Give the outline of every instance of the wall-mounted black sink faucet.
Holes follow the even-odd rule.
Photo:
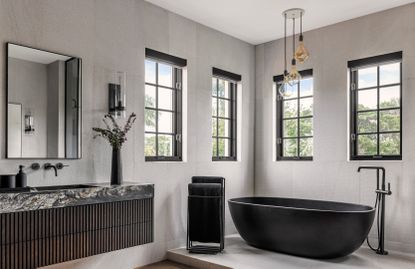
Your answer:
[[[55,175],[57,178],[58,174],[58,170],[60,170],[64,168],[65,167],[69,166],[70,165],[65,165],[62,163],[58,163],[55,165],[54,165],[50,163],[45,163],[44,165],[44,169],[47,170],[54,169]]]
[[[388,183],[388,189],[386,189],[385,174],[385,167],[366,166],[362,166],[358,168],[358,172],[364,169],[376,170],[377,180],[377,187],[375,191],[376,193],[376,200],[375,207],[377,207],[377,217],[379,221],[377,222],[379,226],[378,229],[378,247],[376,248],[372,247],[367,238],[367,243],[372,250],[376,251],[377,254],[384,255],[388,254],[384,247],[385,229],[385,195],[391,195],[392,193],[390,189],[390,183]],[[382,177],[380,180],[380,171],[382,171]]]
[[[58,176],[57,169],[56,165],[52,165],[51,163],[45,163],[44,165],[44,169],[47,170],[54,169],[55,175],[56,178]]]

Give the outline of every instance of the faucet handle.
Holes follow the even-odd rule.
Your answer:
[[[50,163],[45,163],[43,166],[44,169],[47,170],[51,169],[52,168],[52,164]]]
[[[387,195],[391,195],[392,194],[391,189],[391,185],[389,181],[388,183],[388,188]]]
[[[31,165],[31,169],[35,171],[40,169],[40,164],[38,163],[32,163]]]
[[[60,162],[61,163],[57,163],[56,165],[56,168],[59,169],[59,170],[65,168],[63,167],[68,167],[69,165],[64,164]]]

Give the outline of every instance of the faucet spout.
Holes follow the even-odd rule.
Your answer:
[[[385,169],[384,167],[376,166],[359,166],[357,172],[360,172],[362,170],[376,170],[377,174],[377,189],[379,189],[379,184],[380,186],[379,179],[379,171],[382,171],[382,178],[381,182],[382,190],[385,190]]]
[[[357,172],[359,172],[364,169],[380,170],[384,173],[382,174],[385,174],[385,169],[384,167],[372,166],[359,166]]]
[[[44,169],[47,170],[54,169],[55,175],[56,178],[58,175],[57,168],[56,166],[51,164],[52,163],[47,163],[44,165]]]

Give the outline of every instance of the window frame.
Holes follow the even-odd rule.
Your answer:
[[[237,161],[237,98],[238,84],[241,80],[241,76],[233,73],[216,68],[213,68],[212,73],[212,80],[216,78],[216,91],[218,91],[219,85],[219,80],[223,80],[230,85],[228,86],[230,94],[229,97],[230,98],[215,96],[211,93],[211,105],[216,98],[216,116],[214,116],[212,110],[211,116],[211,120],[216,119],[216,136],[211,133],[212,143],[212,150],[213,148],[213,143],[216,139],[216,156],[213,156],[213,152],[211,152],[212,157],[212,161]],[[219,119],[229,120],[230,124],[229,128],[230,136],[218,136],[219,129],[218,127],[219,123]],[[230,140],[229,148],[230,156],[219,156],[219,139],[226,139]],[[223,117],[219,116],[219,100],[227,100],[230,104],[229,117]],[[211,125],[213,129],[213,125],[211,124]]]
[[[297,120],[297,136],[292,138],[297,139],[297,156],[283,156],[283,134],[284,130],[283,125],[283,106],[284,98],[280,94],[278,90],[278,85],[283,81],[284,75],[274,76],[274,81],[276,88],[276,149],[276,161],[313,161],[313,156],[301,156],[299,155],[300,145],[300,139],[305,138],[313,138],[313,155],[314,155],[314,89],[312,95],[300,97],[300,86],[298,86],[297,91],[297,97],[285,99],[286,100],[297,100],[297,116],[291,118]],[[313,101],[313,114],[310,116],[300,116],[300,99],[310,98],[311,97]],[[306,118],[311,118],[313,122],[313,134],[310,136],[300,136],[300,120]],[[313,87],[314,85],[313,69],[303,70],[298,72],[302,75],[302,79],[311,77],[313,80]]]
[[[176,161],[178,162],[183,161],[183,139],[182,128],[183,124],[182,105],[183,100],[182,99],[183,91],[182,87],[183,83],[183,68],[187,65],[187,60],[183,59],[146,48],[146,53],[145,62],[148,60],[156,63],[156,68],[155,73],[156,79],[155,83],[151,83],[144,80],[144,86],[151,86],[155,87],[156,102],[154,107],[146,107],[144,104],[144,113],[148,110],[155,111],[156,118],[155,119],[155,131],[146,131],[144,127],[144,135],[149,134],[155,135],[156,155],[152,156],[145,156],[145,161],[153,162],[158,161]],[[158,155],[158,136],[161,135],[169,135],[173,137],[172,149],[173,155],[171,156],[166,156]],[[158,132],[158,112],[169,112],[173,114],[172,125],[172,133]],[[172,110],[158,108],[159,88],[168,89],[173,91],[173,97]],[[172,67],[172,87],[159,85],[158,80],[159,73],[158,75],[159,64],[168,65]]]
[[[351,61],[348,62],[350,84],[349,82],[350,114],[349,153],[350,154],[349,158],[351,161],[358,160],[356,161],[369,160],[375,161],[390,160],[402,160],[402,145],[403,121],[402,117],[403,113],[402,100],[402,68],[402,51]],[[380,153],[380,142],[379,140],[380,134],[388,134],[399,133],[400,144],[399,149],[399,155],[358,155],[358,122],[357,117],[359,112],[357,108],[358,104],[358,93],[362,90],[369,90],[372,89],[377,89],[377,108],[368,110],[366,111],[372,111],[377,113],[377,128],[376,132],[366,132],[363,134],[373,134],[377,136],[377,140],[376,144],[377,148],[377,153]],[[389,131],[383,132],[379,130],[380,126],[380,112],[383,111],[393,110],[399,108],[400,126],[399,131]],[[399,86],[399,107],[383,108],[379,108],[380,96],[380,88],[398,86]],[[394,63],[400,63],[400,82],[391,84],[380,85],[380,66]],[[377,67],[377,82],[375,86],[358,89],[358,70],[369,67]]]

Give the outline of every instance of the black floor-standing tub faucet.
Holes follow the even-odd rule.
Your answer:
[[[382,255],[386,255],[389,253],[385,249],[384,241],[385,237],[385,195],[391,195],[392,193],[390,189],[390,183],[388,183],[388,189],[386,189],[385,176],[385,167],[365,166],[361,166],[357,168],[359,173],[362,169],[369,169],[376,170],[377,178],[377,187],[375,191],[377,193],[375,207],[377,207],[377,213],[378,211],[377,217],[379,221],[379,217],[381,222],[377,221],[379,226],[378,229],[378,248],[373,248],[370,244],[368,238],[367,240],[369,247],[373,250],[378,254]],[[382,176],[381,187],[380,185],[380,171],[382,171]]]

